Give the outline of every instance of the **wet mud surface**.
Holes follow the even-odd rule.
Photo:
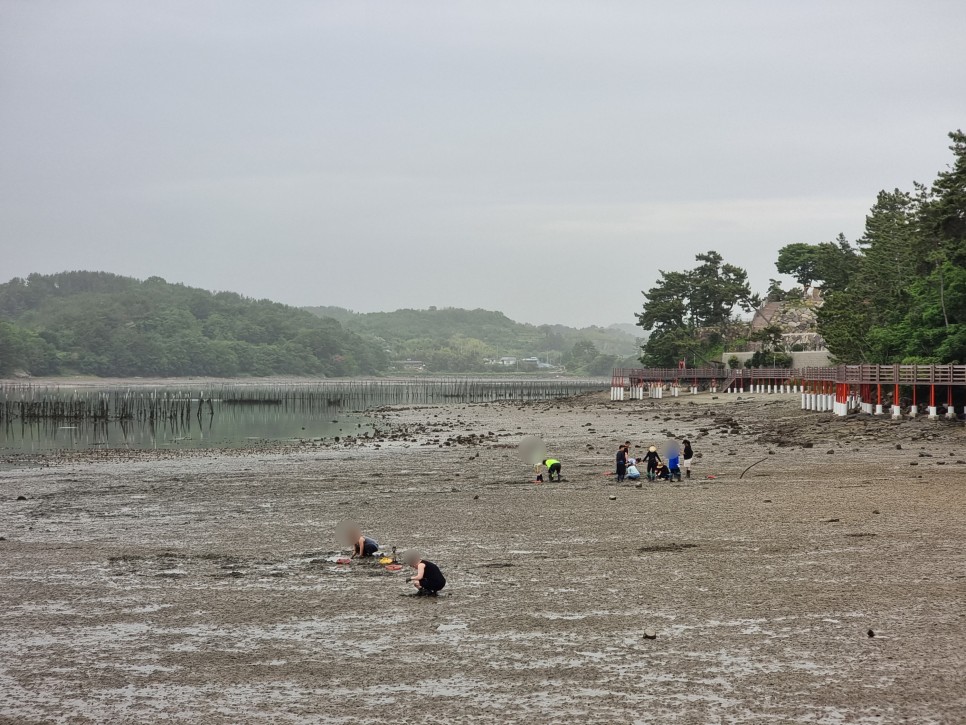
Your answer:
[[[801,412],[794,396],[702,397],[614,403],[595,395],[552,403],[455,405],[379,410],[370,414],[383,436],[322,449],[302,445],[271,451],[150,456],[147,452],[53,455],[0,473],[0,723],[403,723],[442,722],[757,723],[955,723],[966,713],[966,432],[960,423],[904,422]],[[333,529],[341,519],[354,518],[386,548],[415,546],[444,570],[449,584],[436,599],[411,596],[410,571],[390,572],[375,563],[339,564]],[[616,485],[610,473],[617,444],[629,439],[638,451],[669,436],[690,437],[699,456],[690,482]],[[540,435],[563,465],[563,483],[535,485],[514,444],[526,434]]]

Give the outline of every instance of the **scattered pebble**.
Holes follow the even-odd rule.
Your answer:
[[[609,498],[609,500],[614,501],[618,500],[616,495],[610,495]]]
[[[643,636],[644,639],[653,640],[657,638],[657,634],[655,630],[648,629],[644,631]]]
[[[19,501],[24,501],[28,500],[27,497],[26,497],[22,495],[18,495],[16,500]]]
[[[875,631],[870,628],[869,630],[868,628],[867,635],[870,639],[871,638],[875,637]]]

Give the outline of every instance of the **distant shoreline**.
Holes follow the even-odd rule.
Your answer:
[[[190,384],[195,385],[297,385],[376,380],[390,382],[428,381],[442,379],[494,380],[513,381],[517,380],[536,381],[565,379],[607,382],[608,378],[600,376],[589,376],[565,374],[514,373],[500,374],[474,373],[435,373],[414,375],[371,375],[340,377],[305,377],[287,376],[222,378],[218,377],[116,377],[75,376],[15,378],[0,378],[0,385],[104,387],[121,386],[169,386]]]

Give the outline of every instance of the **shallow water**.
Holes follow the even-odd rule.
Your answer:
[[[66,449],[100,449],[246,448],[287,441],[320,441],[372,433],[376,427],[358,412],[388,405],[413,405],[486,402],[500,400],[542,400],[585,392],[601,385],[595,380],[429,378],[425,379],[380,379],[276,384],[243,382],[227,384],[117,385],[0,385],[0,422],[0,453],[26,453]],[[106,420],[89,417],[43,417],[18,415],[18,401],[81,401],[91,406],[106,405],[109,412]],[[156,413],[149,419],[146,411],[153,408]]]
[[[323,408],[314,411],[287,409],[263,406],[253,407],[224,405],[214,402],[212,412],[204,411],[201,416],[193,415],[182,420],[148,421],[99,421],[79,420],[66,422],[41,420],[12,420],[0,425],[0,453],[25,453],[49,450],[103,448],[139,449],[218,448],[256,447],[263,444],[289,440],[333,440],[337,437],[362,435],[373,430],[373,425],[359,416],[335,409]]]

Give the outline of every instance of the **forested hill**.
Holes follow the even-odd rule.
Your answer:
[[[383,348],[344,328],[336,319],[322,318],[303,310],[265,300],[254,300],[229,292],[212,292],[170,283],[154,276],[144,281],[102,272],[68,272],[52,275],[32,275],[0,285],[0,375],[22,369],[36,376],[74,373],[107,376],[349,375],[385,371],[389,361]]]
[[[308,307],[313,313],[338,319],[348,330],[381,340],[396,360],[411,359],[423,361],[429,370],[461,372],[493,368],[483,361],[509,357],[520,359],[536,357],[542,362],[566,366],[568,371],[595,374],[608,374],[616,361],[635,360],[640,353],[638,338],[617,327],[589,327],[579,329],[562,325],[533,325],[515,322],[501,312],[479,309],[470,310],[458,308],[401,309],[391,312],[357,313],[339,307]]]

